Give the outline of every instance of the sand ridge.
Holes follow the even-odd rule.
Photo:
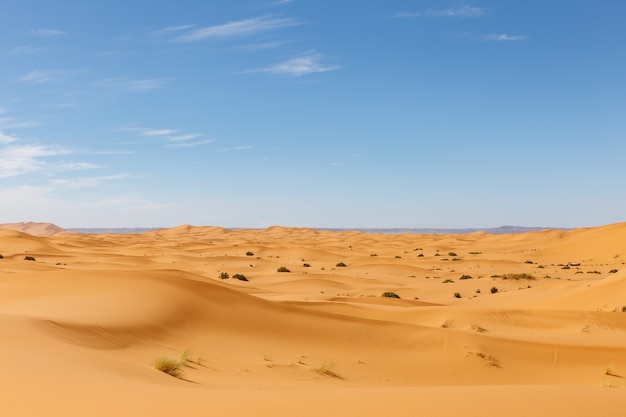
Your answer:
[[[591,402],[602,415],[619,416],[626,404],[626,265],[626,223],[566,231],[546,231],[509,235],[473,234],[463,235],[379,234],[276,227],[261,230],[184,226],[130,235],[63,233],[48,225],[29,224],[32,235],[14,227],[0,230],[0,328],[3,334],[0,360],[6,376],[2,388],[10,415],[169,415],[183,413],[197,416],[220,410],[227,415],[320,415],[415,415],[417,409],[436,415],[588,415]],[[176,357],[189,349],[190,359],[180,379],[155,370],[151,363],[160,355]],[[398,294],[399,299],[380,296],[385,292]]]

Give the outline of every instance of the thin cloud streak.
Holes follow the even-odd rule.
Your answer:
[[[69,71],[48,71],[34,70],[19,77],[17,81],[21,83],[31,83],[38,84],[62,80],[68,78],[72,73]]]
[[[504,42],[509,41],[520,41],[527,40],[528,36],[522,35],[518,35],[496,34],[491,34],[486,36],[485,37],[484,35],[483,40],[488,41]]]
[[[466,5],[454,7],[443,9],[429,9],[422,11],[411,12],[405,11],[394,14],[394,17],[401,18],[428,17],[477,17],[486,15],[488,9]]]
[[[65,35],[65,32],[60,30],[46,29],[37,29],[30,31],[30,33],[35,36],[48,37],[53,37]]]
[[[280,29],[301,24],[290,18],[274,18],[267,16],[263,16],[255,18],[229,22],[224,24],[200,28],[178,37],[174,40],[181,42],[196,42],[211,39],[228,38],[240,36],[251,35]]]
[[[63,149],[54,149],[42,146],[34,145],[10,145],[0,150],[0,178],[13,177],[23,175],[41,170],[46,164],[41,158],[69,154],[70,151]]]
[[[121,77],[109,78],[92,82],[90,85],[97,87],[106,88],[121,91],[138,93],[149,92],[162,87],[166,83],[167,79],[129,79]]]
[[[261,73],[299,77],[307,74],[318,73],[333,71],[341,68],[340,66],[322,65],[323,55],[318,53],[310,53],[310,54],[303,56],[290,59],[272,66],[245,71],[242,73]]]

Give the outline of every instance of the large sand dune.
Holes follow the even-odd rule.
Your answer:
[[[512,235],[471,234],[467,235],[393,235],[274,227],[263,230],[228,230],[216,227],[184,226],[132,235],[90,235],[66,233],[52,225],[25,223],[0,230],[0,353],[2,416],[169,416],[176,415],[367,416],[623,416],[626,408],[626,263],[626,224],[567,231],[546,231]],[[190,355],[179,379],[153,369],[153,361],[160,356],[178,358],[185,350]],[[401,299],[381,297],[384,292],[395,292]],[[232,278],[241,273],[248,281]],[[291,272],[277,272],[283,266]]]

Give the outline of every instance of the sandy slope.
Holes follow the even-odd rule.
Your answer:
[[[237,415],[488,416],[623,416],[626,403],[626,329],[626,224],[568,231],[546,231],[516,235],[388,235],[274,227],[263,230],[226,230],[221,228],[184,226],[134,235],[95,235],[63,234],[50,225],[30,224],[32,234],[0,228],[0,314],[3,415],[20,416],[203,415]],[[161,354],[176,358],[187,349],[192,353],[181,379],[156,371],[151,364]],[[396,292],[402,299],[381,298],[385,291]],[[536,279],[516,278],[506,274],[528,274]],[[233,274],[244,274],[248,281],[232,279]],[[581,265],[564,268],[570,261]],[[232,278],[219,279],[224,271]],[[282,266],[292,272],[276,272]]]

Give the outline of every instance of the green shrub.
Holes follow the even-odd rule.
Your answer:
[[[246,275],[240,274],[234,274],[232,277],[232,278],[237,279],[241,281],[248,281],[248,279],[244,276]]]
[[[400,296],[394,292],[388,291],[389,292],[384,292],[382,295],[382,297],[391,298],[395,298],[400,299]]]
[[[277,269],[277,272],[282,273],[287,273],[291,272],[287,267],[283,266],[282,266]]]
[[[347,266],[344,262],[340,262],[336,264],[336,267],[347,267]]]

